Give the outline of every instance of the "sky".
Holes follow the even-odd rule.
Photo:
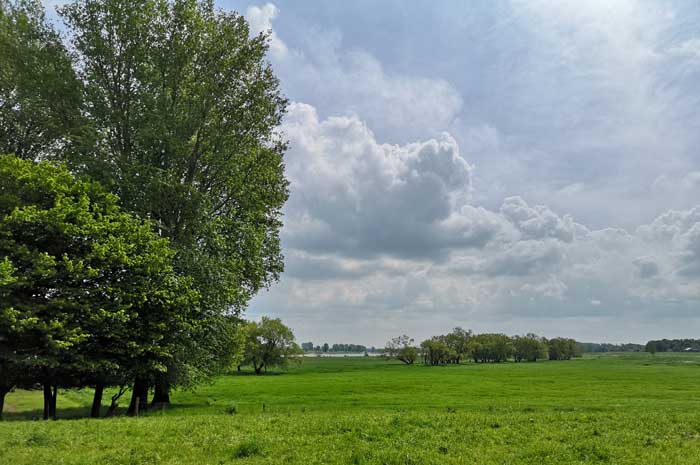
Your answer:
[[[413,1],[326,0],[322,2],[278,1],[274,3],[220,0],[219,7],[244,13],[254,32],[271,31],[268,57],[291,104],[281,129],[290,143],[285,161],[290,190],[282,233],[286,270],[279,282],[253,299],[246,315],[280,317],[293,328],[299,341],[383,345],[389,338],[405,333],[419,341],[459,326],[481,332],[573,337],[581,341],[642,342],[654,338],[700,337],[700,9],[695,1],[575,0]]]

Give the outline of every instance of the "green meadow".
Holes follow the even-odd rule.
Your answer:
[[[40,392],[18,391],[8,394],[5,421],[0,424],[0,464],[14,464],[448,464],[623,464],[696,465],[700,463],[700,354],[606,354],[559,362],[476,364],[430,367],[417,364],[412,367],[374,357],[307,358],[284,371],[257,376],[247,372],[222,376],[192,392],[174,392],[172,406],[165,411],[150,411],[138,418],[118,417],[95,420],[86,419],[92,395],[89,390],[59,392],[59,422],[40,421],[42,402]]]

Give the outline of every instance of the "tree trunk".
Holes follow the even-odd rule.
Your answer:
[[[9,390],[4,388],[0,388],[0,421],[2,421],[3,417],[3,413],[5,397]]]
[[[104,383],[97,383],[95,387],[93,401],[90,416],[93,418],[99,418],[100,416],[101,407],[104,388]]]
[[[143,411],[147,410],[148,406],[148,382],[142,379],[137,379],[134,383],[131,400],[128,410],[127,414],[132,416],[136,414],[137,408],[137,400],[138,402],[138,410]]]
[[[59,386],[55,385],[52,388],[51,398],[50,411],[50,415],[53,420],[57,420],[57,412],[56,408],[57,400],[58,387]]]
[[[127,388],[123,385],[121,385],[117,393],[111,397],[111,402],[106,413],[106,416],[109,417],[113,416],[118,406],[118,401],[125,392]]]
[[[50,385],[45,383],[43,386],[43,419],[47,421],[50,417],[50,409],[52,397],[51,389]]]
[[[169,405],[170,403],[169,391],[170,387],[169,383],[167,379],[167,374],[158,377],[156,380],[152,402],[152,406],[158,406]]]
[[[58,386],[44,383],[43,386],[43,396],[44,402],[43,419],[46,420],[50,419],[57,420],[56,410],[56,406]]]

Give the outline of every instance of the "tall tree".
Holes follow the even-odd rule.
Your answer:
[[[251,38],[248,25],[242,16],[217,10],[211,1],[183,0],[77,0],[59,10],[67,24],[77,58],[76,68],[84,87],[85,113],[96,136],[89,150],[71,152],[70,166],[98,180],[119,196],[124,209],[154,221],[160,234],[173,240],[177,270],[192,277],[202,300],[202,320],[215,321],[222,313],[239,313],[257,291],[277,279],[284,266],[279,239],[281,209],[288,195],[282,157],[287,144],[276,131],[288,102],[280,94],[278,81],[265,57],[269,41],[266,33]],[[167,401],[166,379],[159,379],[161,396],[156,401]],[[198,357],[196,363],[211,361],[216,357]],[[202,364],[196,367],[201,373],[209,368]],[[171,367],[171,372],[182,372],[182,367]]]

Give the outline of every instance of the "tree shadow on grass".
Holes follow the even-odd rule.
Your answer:
[[[30,409],[32,410],[14,411],[3,411],[3,422],[14,421],[43,421],[43,409]],[[90,413],[89,407],[78,407],[60,408],[57,409],[57,420],[71,420],[84,418],[88,418]]]

